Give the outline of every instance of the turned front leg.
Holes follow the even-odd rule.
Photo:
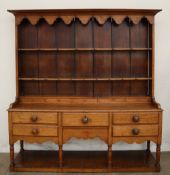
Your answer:
[[[14,144],[10,144],[10,167],[13,168],[14,166]]]
[[[63,160],[63,152],[62,147],[64,146],[60,145],[59,146],[59,160],[60,166],[62,166]]]
[[[112,145],[108,145],[108,165],[111,166],[112,162]]]
[[[156,170],[159,171],[160,171],[160,144],[157,144],[156,149]]]

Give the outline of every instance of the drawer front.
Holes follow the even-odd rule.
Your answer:
[[[13,124],[14,123],[35,123],[40,124],[38,123],[45,124],[57,124],[58,122],[58,120],[57,113],[51,113],[47,112],[49,113],[43,112],[14,112],[12,115]]]
[[[72,138],[87,139],[92,139],[98,137],[107,142],[108,138],[108,129],[104,128],[72,128],[74,129],[70,128],[64,128],[63,131],[63,142],[65,142]]]
[[[116,125],[112,127],[112,135],[115,136],[121,136],[119,137],[124,136],[158,136],[158,125]]]
[[[108,126],[108,113],[64,113],[63,116],[63,126]]]
[[[13,127],[13,135],[20,136],[38,136],[36,137],[41,136],[50,136],[48,137],[52,136],[54,137],[58,136],[58,128],[57,126],[41,125],[28,125],[18,124],[14,124]]]
[[[142,124],[152,124],[150,123],[154,124],[158,123],[158,113],[154,112],[142,113],[135,112],[137,113],[114,113],[113,116],[113,124],[135,124],[133,123],[139,124],[137,123]]]

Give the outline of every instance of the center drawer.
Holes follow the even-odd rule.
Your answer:
[[[108,113],[64,113],[63,116],[63,126],[108,126]]]
[[[57,137],[58,135],[58,128],[57,126],[49,125],[28,125],[18,124],[14,124],[13,127],[13,135],[20,136],[50,136],[48,137],[52,136]]]
[[[58,122],[58,118],[57,113],[49,112],[45,113],[47,112],[14,112],[13,111],[12,116],[13,123],[27,123],[34,124],[32,123],[43,124],[57,124]]]

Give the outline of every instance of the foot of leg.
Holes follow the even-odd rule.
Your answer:
[[[11,170],[14,166],[14,144],[10,144],[10,164]]]
[[[62,166],[63,162],[63,154],[62,145],[59,145],[59,158],[60,168]]]
[[[108,165],[111,166],[112,164],[112,145],[108,145]]]
[[[159,171],[160,171],[160,144],[157,144],[156,149],[156,170]]]

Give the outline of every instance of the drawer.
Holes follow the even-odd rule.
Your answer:
[[[63,141],[64,143],[70,139],[72,138],[85,139],[92,139],[97,137],[107,142],[108,138],[108,129],[106,128],[64,128],[63,131]]]
[[[53,113],[47,112],[49,113],[43,112],[14,112],[13,114],[12,112],[12,117],[13,123],[35,123],[40,124],[38,123],[43,124],[57,124],[58,122],[58,120],[57,113]]]
[[[112,127],[112,135],[115,136],[158,136],[158,125],[116,125]]]
[[[132,124],[137,123],[142,124],[146,123],[144,124],[154,124],[158,123],[158,113],[154,112],[138,113],[140,112],[134,112],[132,113],[114,113],[113,116],[113,124]]]
[[[63,116],[63,126],[108,126],[108,113],[64,113]]]
[[[41,125],[30,125],[18,124],[14,124],[13,127],[13,135],[20,136],[47,136],[51,137],[49,136],[54,136],[54,137],[58,136],[58,128],[57,126]]]

